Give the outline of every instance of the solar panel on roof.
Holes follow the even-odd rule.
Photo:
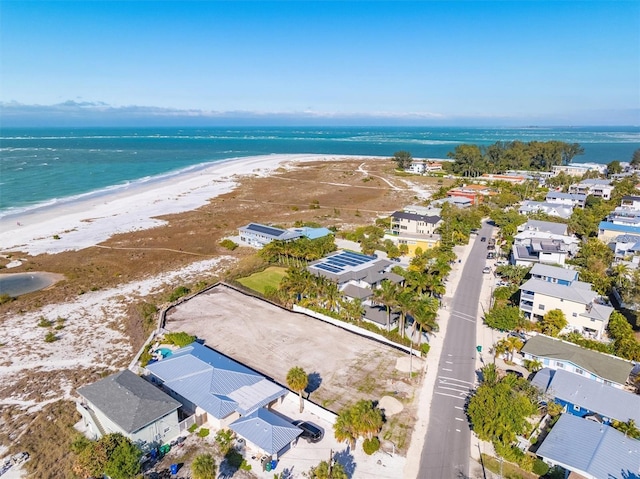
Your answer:
[[[246,229],[260,233],[268,235],[278,237],[285,231],[280,229],[258,224],[254,224],[252,223],[246,227]]]
[[[340,269],[333,267],[329,265],[323,264],[319,264],[314,266],[319,269],[320,269],[334,273],[340,273],[341,271]]]

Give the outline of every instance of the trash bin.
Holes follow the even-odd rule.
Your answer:
[[[171,464],[170,467],[170,471],[172,475],[174,475],[178,473],[178,464]]]
[[[278,461],[274,459],[275,460],[272,460],[270,464],[271,466],[271,470],[275,470],[277,466]]]
[[[269,472],[272,470],[271,464],[272,464],[271,462],[267,462],[265,468],[266,471]]]

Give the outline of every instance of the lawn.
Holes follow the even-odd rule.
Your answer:
[[[238,282],[245,286],[262,294],[264,293],[265,287],[270,286],[277,289],[281,280],[286,274],[287,268],[272,266],[261,272],[255,273],[250,276],[244,278],[238,279]]]

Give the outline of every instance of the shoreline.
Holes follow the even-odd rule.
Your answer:
[[[75,251],[96,245],[116,234],[150,229],[167,223],[157,217],[194,210],[207,204],[210,199],[232,191],[237,187],[239,178],[252,175],[267,176],[277,169],[287,164],[314,161],[335,161],[343,159],[378,159],[382,157],[312,154],[271,154],[246,157],[232,158],[207,164],[148,181],[131,184],[125,188],[101,193],[39,208],[21,215],[8,215],[0,220],[0,253],[21,252],[33,256],[41,254],[54,254],[66,251]]]

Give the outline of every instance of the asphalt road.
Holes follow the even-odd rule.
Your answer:
[[[444,341],[431,406],[429,424],[420,461],[419,479],[432,479],[468,478],[470,457],[470,429],[465,411],[465,404],[468,396],[474,385],[476,349],[476,321],[482,284],[484,280],[482,270],[486,263],[487,243],[481,241],[482,235],[490,239],[493,227],[483,224],[474,244],[465,264],[456,290],[448,307],[450,316]]]

